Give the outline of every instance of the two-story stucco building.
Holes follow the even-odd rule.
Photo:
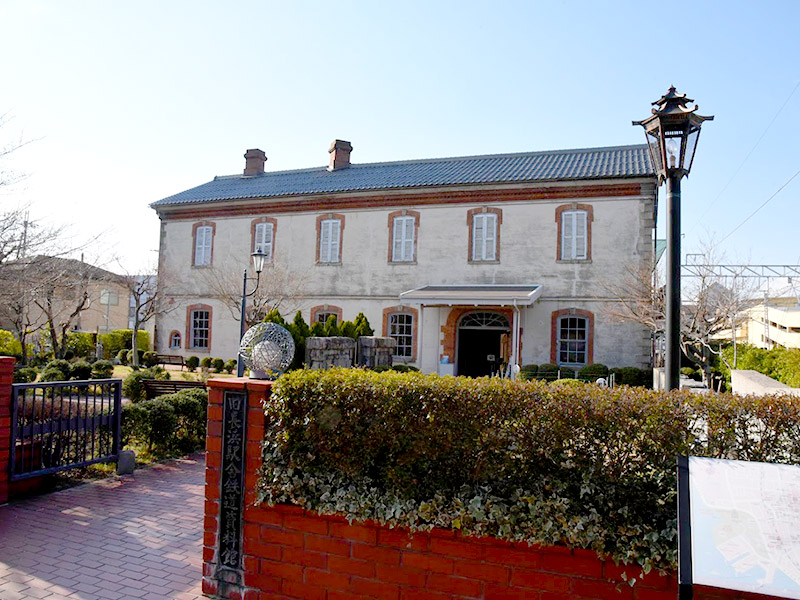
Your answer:
[[[645,145],[361,164],[350,163],[351,145],[337,139],[330,148],[329,167],[265,173],[266,156],[261,150],[247,150],[244,173],[222,177],[151,204],[161,217],[160,294],[176,308],[159,316],[156,335],[158,352],[235,357],[240,327],[207,272],[240,274],[257,246],[269,256],[266,271],[302,274],[303,285],[285,292],[288,317],[298,308],[310,323],[332,315],[349,321],[363,311],[377,333],[396,339],[396,360],[413,364],[428,372],[481,375],[503,364],[555,363],[573,366],[599,362],[612,366],[646,366],[650,359],[650,333],[638,324],[612,322],[605,314],[609,302],[608,283],[623,278],[627,270],[652,262],[657,187]]]

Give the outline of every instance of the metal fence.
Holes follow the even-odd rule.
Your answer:
[[[10,477],[12,481],[59,472],[66,469],[87,466],[95,463],[116,461],[120,448],[121,424],[121,380],[115,379],[17,384],[12,385],[12,407],[10,465]]]

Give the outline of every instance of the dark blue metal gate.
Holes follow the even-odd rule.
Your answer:
[[[115,379],[19,384],[12,385],[11,443],[10,454],[10,480],[14,481],[103,462],[116,461],[120,450],[121,424],[121,380]]]

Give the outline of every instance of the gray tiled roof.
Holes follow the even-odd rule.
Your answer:
[[[170,205],[200,203],[237,199],[309,195],[314,194],[473,184],[513,183],[589,179],[642,177],[653,176],[653,171],[646,145],[612,147],[418,160],[378,163],[354,164],[349,167],[331,172],[325,167],[289,171],[267,172],[262,175],[246,177],[242,175],[218,176],[212,181],[152,203],[153,208]]]

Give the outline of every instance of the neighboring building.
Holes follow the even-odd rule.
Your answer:
[[[350,164],[350,143],[336,140],[330,149],[330,167],[264,173],[265,153],[248,149],[243,175],[219,176],[208,183],[152,203],[162,222],[159,270],[162,298],[177,309],[159,315],[156,327],[158,352],[235,357],[240,330],[231,301],[241,288],[241,272],[256,246],[267,252],[271,274],[299,274],[304,284],[281,292],[285,314],[299,308],[309,323],[331,316],[349,321],[363,311],[378,335],[392,336],[397,342],[395,361],[417,365],[424,371],[475,375],[488,374],[502,364],[557,363],[576,367],[597,361],[611,366],[646,366],[650,359],[650,332],[640,324],[611,322],[603,313],[608,306],[607,282],[621,280],[629,269],[652,264],[657,187],[645,145],[364,164]],[[226,295],[209,283],[225,273],[237,273]]]
[[[69,330],[94,333],[126,328],[128,320],[128,291],[123,277],[106,270],[75,259],[45,256],[37,256],[4,264],[2,273],[3,293],[3,308],[0,312],[0,322],[6,329],[15,330],[9,321],[13,320],[12,309],[25,310],[27,322],[36,328],[46,322],[47,316],[42,306],[47,306],[57,325],[70,321]],[[86,296],[85,304],[81,301],[85,292]],[[83,304],[83,309],[72,315]]]
[[[4,264],[0,273],[0,328],[17,333],[16,323],[24,321],[29,324],[28,330],[41,331],[47,321],[47,312],[52,315],[54,323],[59,331],[63,323],[69,323],[68,330],[89,333],[105,333],[112,330],[132,328],[132,300],[125,277],[76,259],[45,256],[36,256]],[[141,326],[141,330],[153,333],[153,322]],[[86,293],[85,303],[81,300]]]
[[[753,306],[747,311],[747,318],[737,332],[738,341],[743,341],[761,348],[783,347],[788,348],[800,348],[800,288],[790,280],[784,282],[784,285],[773,286],[772,292],[767,288],[765,292],[766,298]]]

